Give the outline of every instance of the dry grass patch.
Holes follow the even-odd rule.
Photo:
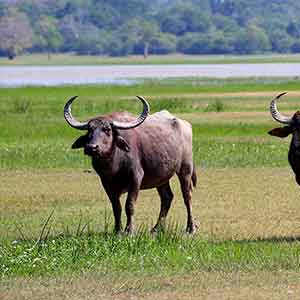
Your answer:
[[[224,240],[228,239],[241,240],[270,239],[274,237],[280,237],[287,238],[300,236],[300,212],[299,189],[289,168],[280,169],[274,168],[229,169],[198,169],[199,184],[193,195],[193,204],[194,216],[200,226],[199,235],[203,238],[210,240]],[[51,221],[53,234],[63,231],[67,228],[76,230],[78,223],[88,224],[92,230],[102,231],[107,221],[112,227],[113,221],[110,204],[103,190],[99,185],[97,177],[94,173],[90,174],[79,171],[58,172],[52,171],[26,172],[7,171],[1,172],[0,205],[0,236],[11,238],[20,238],[20,229],[26,237],[37,237],[46,218],[54,208],[54,215]],[[137,204],[135,216],[137,229],[144,226],[149,227],[154,224],[158,215],[160,203],[156,190],[141,191]],[[169,224],[177,225],[184,229],[186,220],[186,211],[180,191],[178,180],[174,178],[172,182],[175,198],[168,217]]]
[[[271,117],[270,113],[267,111],[265,112],[207,112],[187,113],[175,114],[179,117],[187,120],[195,124],[202,124],[200,123],[209,124],[238,124],[242,123],[246,124],[259,125],[264,124],[272,126],[275,124]]]
[[[207,272],[190,273],[171,275],[162,275],[158,274],[150,276],[135,276],[128,274],[124,276],[120,276],[116,274],[110,276],[100,273],[84,273],[76,276],[72,275],[67,275],[57,278],[29,279],[18,278],[18,279],[1,282],[2,287],[0,294],[0,299],[12,300],[29,299],[34,300],[47,299],[103,299],[112,300],[133,299],[156,299],[161,300],[178,299],[252,299],[270,299],[274,300],[278,299],[297,299],[300,292],[299,276],[299,272],[275,271],[259,271],[250,273],[241,272],[231,273]]]
[[[95,224],[104,222],[104,215],[108,202],[103,198],[104,194],[99,192],[99,180],[94,174],[86,173],[82,170],[76,171],[56,171],[2,171],[0,175],[0,179],[2,183],[0,191],[0,221],[1,219],[0,232],[1,236],[20,236],[20,230],[28,238],[37,237],[48,215],[54,209],[54,214],[52,220],[55,225],[54,232],[60,232],[66,230],[67,227],[75,228],[83,217],[83,222]],[[101,208],[99,212],[99,203]]]
[[[177,95],[179,94],[168,94],[168,99],[185,98],[201,98],[199,99],[206,98],[204,99],[211,98],[253,98],[255,99],[259,97],[261,98],[262,97],[266,98],[270,97],[271,98],[284,91],[278,91],[274,90],[276,91],[265,91],[243,92],[219,92],[221,93],[208,92],[180,94],[180,96]],[[288,91],[288,96],[284,96],[286,97],[293,98],[299,98],[300,94],[300,92],[296,90],[294,91]],[[128,99],[128,97],[124,97],[124,99]]]

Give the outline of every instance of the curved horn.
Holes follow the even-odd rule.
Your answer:
[[[286,124],[290,124],[292,120],[292,117],[285,116],[283,115],[278,111],[276,101],[282,96],[286,94],[286,92],[280,94],[273,99],[270,104],[270,112],[274,120],[278,121],[280,123]]]
[[[88,122],[86,122],[82,123],[78,121],[72,116],[71,112],[71,108],[72,102],[79,96],[75,96],[71,98],[70,98],[65,105],[64,110],[64,117],[68,124],[72,127],[76,129],[83,130],[87,130],[87,128]]]
[[[119,129],[129,129],[134,128],[138,126],[142,123],[144,122],[148,115],[150,110],[150,107],[146,99],[142,98],[144,97],[137,96],[138,100],[139,98],[143,104],[143,110],[139,117],[135,120],[130,122],[126,122],[112,121],[111,125],[116,128]]]

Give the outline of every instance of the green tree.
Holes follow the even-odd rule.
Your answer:
[[[79,28],[78,35],[76,39],[75,50],[77,54],[84,55],[99,55],[104,54],[104,46],[101,42],[102,35],[100,30],[95,26],[92,24],[86,24],[79,26]]]
[[[0,1],[0,17],[2,17],[6,15],[7,13],[8,8],[6,4],[5,3]]]
[[[140,23],[141,26],[139,32],[139,36],[140,42],[144,45],[143,49],[143,53],[145,60],[148,56],[149,52],[149,48],[152,43],[154,43],[155,39],[157,39],[158,41],[159,31],[160,31],[158,26],[157,24],[144,21]]]
[[[300,39],[297,40],[293,43],[291,47],[291,51],[294,53],[300,53]]]
[[[182,20],[186,23],[186,31],[189,32],[209,32],[210,28],[212,24],[210,18],[210,17],[207,12],[202,12],[197,6],[191,5],[186,5],[181,8],[181,16]]]
[[[234,50],[234,38],[232,34],[227,34],[221,31],[213,31],[215,32],[211,32],[209,36],[211,43],[210,53],[215,54],[225,54],[232,53]]]
[[[217,13],[212,18],[213,23],[217,30],[222,31],[228,33],[236,33],[240,30],[239,26],[235,20],[229,17],[227,17]]]
[[[120,24],[121,22],[121,16],[119,12],[107,2],[106,2],[98,1],[100,2],[95,2],[95,4],[94,5],[90,5],[89,9],[90,13],[90,22],[92,23],[99,28],[102,29],[110,30],[114,28],[115,24]]]
[[[20,52],[24,49],[28,51],[72,51],[79,53],[125,55],[134,53],[143,54],[146,58],[149,53],[165,53],[174,52],[175,42],[177,50],[192,53],[251,53],[268,51],[285,52],[298,52],[300,35],[300,23],[299,19],[300,1],[290,0],[276,0],[270,1],[260,0],[139,0],[9,0],[0,0],[0,19],[10,16],[12,11],[23,13],[22,17],[15,17],[15,19],[4,19],[0,38],[2,44],[7,43],[0,50],[0,54]],[[25,32],[8,48],[7,44],[13,38],[5,38],[9,31],[17,31],[12,26],[19,27],[18,32]],[[34,46],[30,45],[31,25],[34,29]],[[24,47],[24,39],[28,41]],[[16,24],[26,24],[21,26]]]
[[[159,33],[152,41],[151,49],[153,53],[158,54],[165,54],[172,53],[176,52],[176,49],[177,39],[175,35],[167,33]]]
[[[159,27],[156,23],[145,21],[141,19],[137,18],[135,18],[126,24],[121,30],[123,32],[127,35],[137,49],[139,48],[138,45],[142,45],[144,58],[146,59],[147,58],[149,54],[149,50],[152,44],[159,37],[160,33]]]
[[[281,53],[285,53],[290,51],[293,44],[293,39],[286,31],[282,30],[274,30],[270,35],[271,44],[272,46],[272,50],[275,52]]]
[[[287,33],[293,37],[296,38],[300,38],[300,21],[296,22],[298,21],[292,21],[288,24],[287,29]]]
[[[164,32],[167,32],[178,35],[182,35],[187,32],[208,32],[212,24],[209,15],[201,10],[198,6],[191,4],[193,3],[181,3],[162,13],[160,15],[161,30]]]
[[[211,52],[212,44],[212,42],[208,35],[201,33],[186,33],[179,41],[177,45],[177,50],[186,54],[206,54]]]
[[[33,32],[29,21],[26,15],[17,11],[18,10],[12,9],[14,10],[9,10],[8,15],[0,17],[0,48],[8,53],[8,58],[12,59],[23,51],[23,50],[32,46]]]
[[[60,19],[58,26],[60,32],[63,37],[64,41],[64,43],[61,47],[62,51],[75,51],[76,49],[76,45],[78,45],[78,41],[80,33],[80,25],[72,15],[67,15]]]
[[[63,42],[63,38],[58,29],[56,20],[52,17],[48,16],[42,16],[36,25],[36,42],[41,49],[46,49],[46,50],[48,54],[48,59],[50,59],[50,53],[53,51],[57,51],[57,49],[61,46]]]
[[[166,16],[164,16],[161,22],[161,29],[163,32],[167,32],[176,35],[182,35],[186,32],[186,28],[187,26],[184,20],[183,20],[176,14],[166,14]]]
[[[254,25],[251,25],[246,28],[241,30],[238,35],[237,35],[234,43],[235,51],[240,54],[252,54],[254,53],[267,51],[271,49],[271,45],[268,37],[264,30]]]
[[[193,0],[191,1],[193,5],[193,6],[197,7],[197,8],[206,13],[211,14],[211,5],[210,0]]]

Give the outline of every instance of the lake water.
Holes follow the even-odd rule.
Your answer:
[[[25,66],[0,67],[0,87],[33,86],[48,86],[72,84],[117,84],[126,85],[134,83],[141,79],[152,78],[196,77],[215,78],[250,77],[293,77],[300,76],[300,63],[278,63],[274,64],[216,64],[194,65],[190,64],[184,65],[120,65],[98,66],[35,66],[37,67]]]

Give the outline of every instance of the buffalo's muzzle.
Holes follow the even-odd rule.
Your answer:
[[[84,153],[87,155],[90,155],[91,156],[98,153],[99,147],[98,145],[92,144],[87,144],[84,149]]]

